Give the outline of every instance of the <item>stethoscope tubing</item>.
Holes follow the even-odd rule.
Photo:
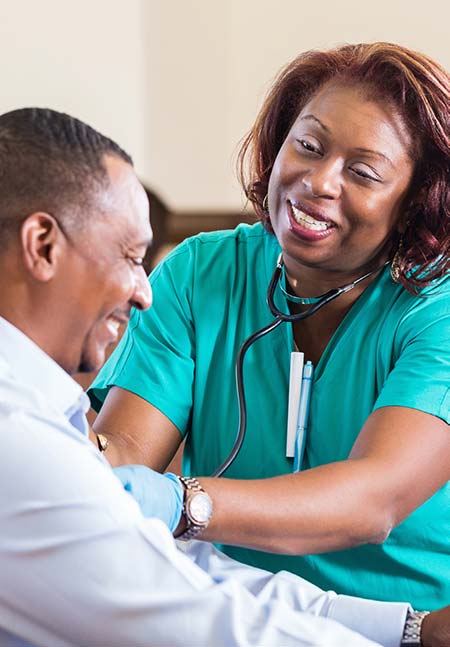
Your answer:
[[[382,269],[389,261],[381,267],[367,273],[352,282],[341,287],[335,288],[318,297],[316,302],[305,311],[293,314],[283,312],[277,308],[274,300],[275,292],[280,280],[283,269],[281,253],[269,284],[266,297],[266,301],[270,311],[275,318],[268,324],[248,337],[240,347],[236,361],[235,370],[236,387],[237,391],[239,414],[239,421],[238,432],[232,448],[225,461],[212,473],[211,477],[220,477],[233,463],[240,451],[245,437],[247,420],[247,413],[243,372],[244,359],[247,351],[253,343],[278,327],[281,323],[288,322],[295,323],[308,318],[342,294],[351,290],[359,283]]]
[[[278,327],[284,320],[277,316],[274,320],[264,327],[251,335],[243,342],[238,353],[235,368],[236,388],[237,388],[239,412],[239,424],[237,436],[231,451],[225,461],[212,473],[211,477],[220,477],[231,466],[238,454],[242,446],[246,431],[247,413],[243,373],[244,358],[247,351],[253,343]]]

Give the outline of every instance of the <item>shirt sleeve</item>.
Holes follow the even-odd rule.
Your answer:
[[[188,556],[217,582],[230,578],[237,580],[261,602],[266,603],[271,600],[282,600],[295,610],[332,619],[386,647],[399,647],[406,619],[409,604],[400,602],[396,603],[378,601],[337,594],[331,591],[326,592],[309,582],[291,573],[284,571],[273,574],[266,571],[245,565],[223,554],[210,544],[192,540],[188,545],[178,542],[179,546]]]
[[[133,311],[129,324],[121,341],[99,374],[88,392],[94,409],[99,410],[111,386],[118,386],[140,396],[162,411],[176,426],[184,437],[187,429],[191,412],[193,393],[195,342],[194,326],[191,308],[192,271],[194,247],[185,243],[172,252],[154,271],[150,277],[154,298],[152,307],[146,312]]]
[[[243,586],[236,577],[214,577],[180,552],[166,527],[159,520],[143,518],[138,507],[88,440],[81,436],[79,441],[65,435],[55,422],[48,423],[30,413],[20,412],[10,417],[9,433],[4,434],[0,464],[1,481],[0,494],[0,573],[0,629],[32,643],[56,647],[72,645],[195,646],[285,646],[334,647],[351,644],[356,647],[374,647],[375,643],[329,619],[297,611],[291,600],[279,595],[255,593],[257,586]],[[302,583],[297,581],[300,598]]]
[[[450,424],[450,289],[438,297],[433,295],[414,297],[415,301],[414,306],[404,315],[397,328],[395,339],[397,360],[386,380],[376,401],[374,409],[389,406],[403,406],[417,409],[438,417]]]

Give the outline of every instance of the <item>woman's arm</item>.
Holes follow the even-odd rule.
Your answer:
[[[128,464],[144,464],[158,471],[164,471],[176,452],[183,439],[177,427],[158,409],[142,398],[131,392],[118,387],[112,387],[109,392],[101,409],[93,425],[94,431],[105,435],[109,442],[108,448],[105,455],[113,466]]]
[[[450,430],[447,424],[434,416],[406,407],[386,407],[377,410],[369,417],[354,445],[348,460],[325,465],[300,473],[261,480],[241,480],[200,478],[201,483],[214,501],[214,514],[208,529],[201,535],[203,539],[279,553],[300,554],[338,550],[366,543],[380,543],[387,538],[392,528],[428,499],[450,479]]]

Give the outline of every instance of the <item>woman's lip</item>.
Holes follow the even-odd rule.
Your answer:
[[[298,223],[293,214],[291,202],[288,200],[288,210],[289,228],[296,237],[309,242],[314,242],[322,240],[330,236],[335,230],[335,225],[322,230],[313,230],[305,227]],[[309,213],[308,214],[315,218],[315,216]],[[327,222],[331,222],[329,219]]]
[[[310,216],[316,220],[325,222],[330,223],[333,225],[337,224],[333,220],[321,213],[321,212],[306,204],[295,200],[288,199],[287,201],[291,207],[293,206],[298,210]]]

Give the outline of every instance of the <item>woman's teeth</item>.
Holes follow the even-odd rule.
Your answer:
[[[315,219],[309,215],[299,210],[291,204],[293,214],[295,220],[305,228],[310,230],[317,231],[322,231],[330,228],[333,226],[332,223]]]

